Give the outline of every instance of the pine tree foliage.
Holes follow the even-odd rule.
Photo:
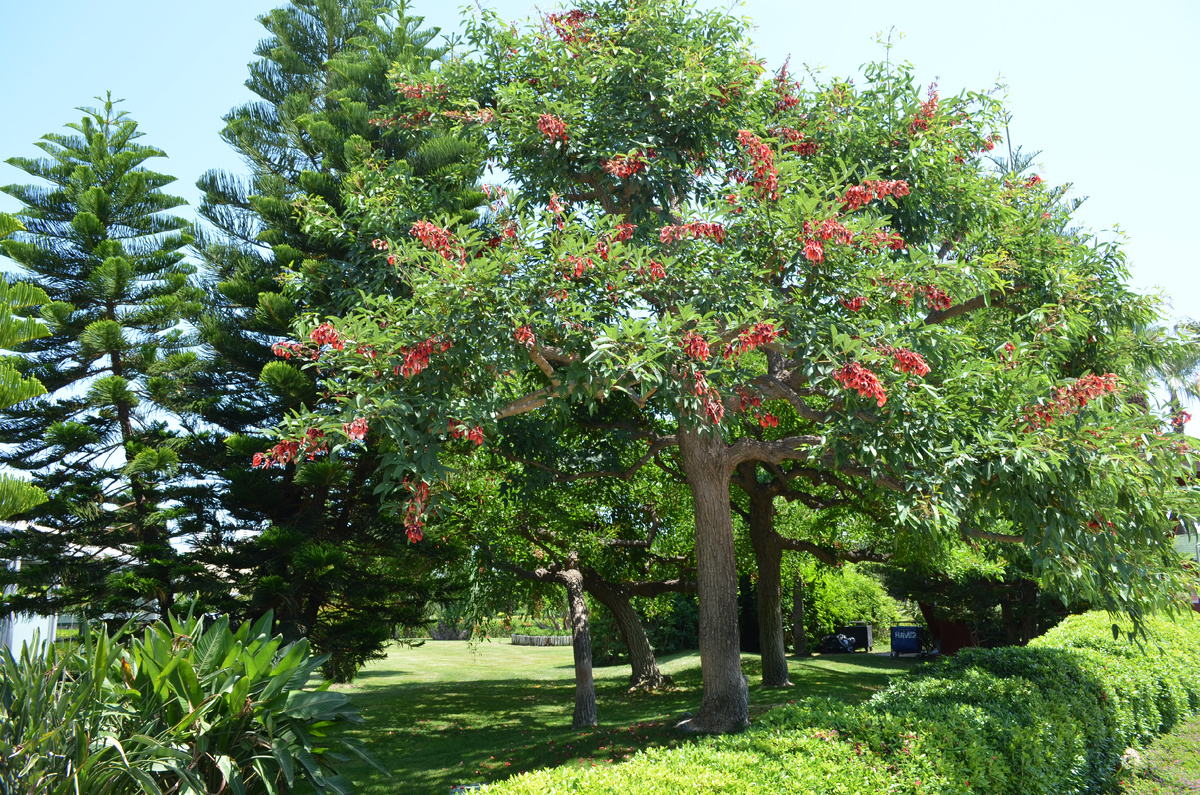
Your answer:
[[[340,678],[351,677],[359,664],[382,648],[395,624],[417,621],[425,597],[437,595],[428,578],[445,551],[407,549],[399,521],[379,517],[374,476],[379,451],[359,446],[343,448],[332,460],[273,470],[251,468],[252,456],[268,447],[265,432],[287,412],[314,406],[322,399],[319,382],[270,347],[287,336],[300,312],[338,313],[364,283],[386,284],[393,276],[372,261],[368,271],[358,259],[360,246],[309,234],[301,225],[297,206],[309,202],[339,212],[344,174],[363,163],[410,178],[416,172],[437,184],[438,210],[452,210],[468,223],[484,195],[474,188],[480,165],[479,144],[424,130],[411,134],[374,124],[379,108],[395,98],[392,71],[397,65],[423,69],[446,53],[432,30],[392,0],[295,0],[259,18],[269,35],[259,44],[246,86],[259,98],[228,113],[222,136],[250,169],[247,178],[213,170],[198,181],[204,196],[199,213],[209,224],[199,232],[196,248],[209,276],[209,307],[198,328],[212,355],[186,376],[177,405],[208,431],[190,443],[185,460],[207,474],[208,497],[198,488],[192,504],[197,531],[215,527],[199,551],[211,567],[228,572],[229,585],[245,602],[215,599],[217,607],[259,614],[272,609],[284,633],[308,636],[320,651],[334,653],[329,672]],[[398,209],[409,222],[431,210],[428,199],[419,207]],[[289,275],[304,273],[308,294],[288,289]]]
[[[126,614],[139,607],[166,610],[183,584],[171,539],[177,528],[171,490],[178,484],[178,433],[169,426],[162,402],[173,391],[173,371],[187,368],[194,357],[182,322],[195,315],[199,297],[181,250],[192,241],[186,221],[168,213],[184,201],[162,191],[174,178],[145,168],[145,162],[165,153],[140,143],[138,125],[108,96],[99,109],[86,109],[80,122],[67,125],[72,133],[47,135],[36,143],[44,158],[13,158],[6,161],[42,183],[1,188],[25,205],[19,216],[27,230],[0,244],[29,282],[9,287],[7,298],[30,316],[16,322],[26,339],[11,345],[20,377],[43,383],[46,395],[35,399],[29,386],[19,395],[26,399],[5,409],[0,420],[1,463],[28,474],[50,499],[23,515],[34,523],[8,538],[6,555],[26,561],[20,572],[5,575],[21,589],[5,600],[3,610],[84,611],[93,615]],[[33,332],[38,314],[46,331]]]

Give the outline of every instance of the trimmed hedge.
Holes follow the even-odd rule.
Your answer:
[[[1188,614],[1175,623],[1153,618],[1146,623],[1151,639],[1143,648],[1113,637],[1111,618],[1101,612],[1071,618],[1026,648],[971,649],[916,670],[864,704],[850,707],[816,697],[768,713],[741,735],[706,739],[678,749],[651,749],[619,767],[588,770],[553,769],[533,772],[489,787],[489,793],[521,795],[560,793],[600,794],[792,792],[849,795],[876,793],[1059,795],[1102,792],[1111,785],[1123,749],[1146,741],[1200,708],[1200,621]]]

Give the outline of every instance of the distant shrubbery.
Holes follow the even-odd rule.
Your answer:
[[[285,647],[279,637],[271,638],[269,617],[232,631],[224,617],[205,630],[197,619],[154,624],[126,645],[104,633],[84,633],[82,645],[67,649],[50,644],[42,654],[25,649],[17,659],[6,648],[0,656],[4,674],[0,687],[0,792],[48,795],[193,795],[222,792],[250,795],[290,792],[294,783],[321,794],[345,792],[348,782],[336,775],[333,766],[359,747],[342,732],[362,720],[343,694],[308,686],[326,657],[310,655],[307,640]]]
[[[814,643],[825,635],[832,633],[839,627],[861,621],[872,622],[875,638],[887,638],[890,627],[900,622],[899,604],[888,595],[879,581],[859,571],[852,564],[836,569],[822,568],[805,586],[805,630],[810,642]]]
[[[632,795],[729,792],[877,793],[1058,795],[1102,792],[1111,786],[1123,750],[1172,727],[1181,717],[1200,710],[1200,622],[1189,614],[1176,623],[1156,619],[1148,621],[1150,640],[1141,647],[1113,637],[1111,618],[1099,612],[1072,617],[1030,646],[967,650],[918,670],[860,706],[849,706],[816,697],[770,712],[742,735],[715,738],[672,750],[651,750],[616,768],[548,770],[527,774],[489,788],[498,795],[557,793]]]

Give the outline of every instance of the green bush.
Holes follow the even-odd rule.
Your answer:
[[[306,640],[287,646],[269,634],[271,616],[233,631],[224,617],[205,630],[198,619],[153,624],[126,645],[104,632],[84,632],[82,644],[66,652],[51,645],[39,654],[24,648],[19,659],[4,650],[0,707],[0,791],[60,795],[103,795],[228,792],[237,795],[285,793],[301,781],[318,793],[346,792],[349,784],[332,770],[350,752],[362,755],[354,741],[342,736],[348,726],[362,721],[344,694],[306,687],[326,658],[311,655]]]
[[[859,571],[852,564],[835,569],[821,567],[805,588],[805,630],[810,642],[814,643],[824,636],[833,633],[836,628],[860,621],[871,622],[876,639],[887,639],[890,627],[900,622],[899,605],[885,590],[878,580]]]
[[[967,649],[958,655],[924,666],[862,705],[848,706],[815,697],[767,713],[742,735],[711,738],[678,749],[649,751],[614,769],[537,771],[493,786],[488,791],[502,795],[545,793],[609,794],[786,792],[854,795],[876,793],[1059,795],[1108,791],[1123,750],[1169,728],[1186,715],[1200,710],[1200,621],[1189,614],[1176,623],[1156,618],[1146,622],[1151,637],[1142,647],[1113,637],[1111,618],[1099,613],[1072,617],[1027,648]]]

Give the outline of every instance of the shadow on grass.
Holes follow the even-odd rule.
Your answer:
[[[493,680],[477,658],[463,664],[463,678],[453,681],[410,681],[428,672],[421,662],[427,655],[441,677],[454,677],[455,669],[441,649],[436,659],[419,648],[400,652],[364,670],[348,691],[368,721],[358,734],[391,777],[384,776],[361,762],[342,767],[364,795],[446,793],[452,785],[499,780],[524,771],[554,766],[596,766],[618,764],[640,750],[653,747],[673,747],[693,740],[674,729],[686,712],[697,709],[702,695],[701,674],[694,653],[664,656],[660,662],[676,681],[673,687],[657,693],[627,692],[628,666],[596,669],[596,690],[600,724],[595,730],[571,731],[574,691],[572,666],[536,650],[518,660],[528,669],[529,678],[512,678],[512,668],[499,665]],[[794,688],[763,689],[759,682],[761,667],[758,657],[744,657],[744,671],[750,679],[751,717],[798,698],[816,695],[854,702],[862,701],[886,685],[889,677],[913,667],[913,662],[868,655],[820,657],[789,661]],[[413,656],[399,667],[400,654]]]

